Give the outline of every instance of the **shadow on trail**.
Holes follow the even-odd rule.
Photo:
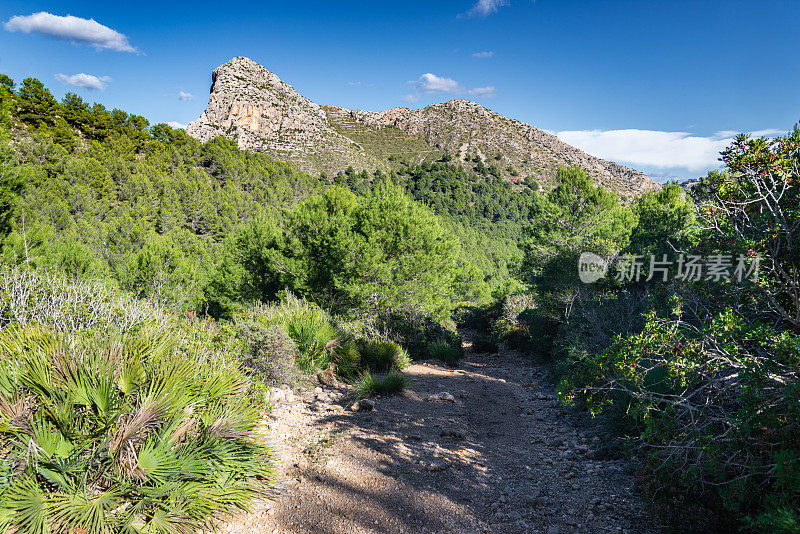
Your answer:
[[[402,395],[375,398],[375,411],[348,411],[352,397],[335,406],[328,404],[324,392],[307,406],[315,412],[314,424],[327,429],[327,437],[300,453],[308,462],[295,467],[302,489],[292,492],[296,501],[286,503],[293,511],[282,515],[285,532],[473,533],[478,532],[520,533],[525,532],[658,532],[643,510],[621,461],[597,459],[593,449],[602,446],[602,438],[587,433],[586,416],[557,403],[544,369],[515,351],[501,346],[499,354],[475,354],[469,347],[458,367],[452,368],[428,361],[415,363],[407,371],[412,383]],[[432,400],[433,394],[449,392],[453,401]],[[330,518],[333,522],[320,523],[320,517]]]
[[[331,504],[325,504],[326,513],[332,513],[376,532],[473,531],[480,525],[494,522],[490,505],[505,495],[505,483],[513,479],[529,477],[531,457],[528,449],[530,441],[518,416],[519,406],[513,390],[522,384],[498,376],[489,356],[472,356],[455,369],[429,363],[413,366],[407,371],[413,382],[403,395],[375,398],[376,410],[371,412],[334,412],[324,415],[319,422],[331,422],[358,445],[351,453],[355,460],[386,477],[379,486],[365,490],[362,484],[332,476],[323,468],[315,477],[315,483],[325,485],[328,491],[341,494],[344,498],[332,501],[338,503],[361,501],[374,517],[366,517],[348,506],[331,510]],[[430,395],[446,391],[455,397],[455,402],[430,400]],[[535,513],[535,503],[520,502],[518,507],[530,506],[529,513]],[[518,376],[529,383],[532,377],[521,369]],[[526,531],[506,524],[502,532]]]

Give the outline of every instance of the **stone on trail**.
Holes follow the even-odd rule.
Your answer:
[[[283,389],[277,388],[273,388],[275,389],[270,389],[267,395],[267,401],[271,403],[276,403],[285,400],[285,393]]]
[[[438,462],[434,462],[430,464],[429,464],[426,469],[430,472],[439,472],[443,471],[446,467],[447,466],[443,464]]]
[[[453,395],[448,392],[441,392],[429,396],[427,399],[428,401],[451,402],[455,402]]]
[[[359,410],[368,411],[372,411],[375,407],[375,402],[369,399],[362,399],[358,401],[358,406]]]
[[[332,367],[328,367],[327,369],[321,370],[316,375],[318,381],[322,384],[331,387],[338,387],[339,385],[338,381],[333,371]]]

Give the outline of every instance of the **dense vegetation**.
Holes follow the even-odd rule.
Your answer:
[[[365,197],[359,197],[349,190],[333,187],[302,202],[276,220],[265,215],[257,217],[232,234],[226,253],[211,285],[209,295],[216,306],[226,310],[242,302],[275,300],[276,296],[287,289],[311,299],[335,313],[360,317],[373,316],[383,313],[406,313],[446,320],[456,305],[475,283],[471,271],[461,266],[458,240],[439,223],[434,214],[412,201],[396,186],[387,180],[380,180]]]
[[[218,515],[246,508],[251,498],[264,492],[270,474],[267,452],[253,437],[260,415],[247,395],[247,382],[235,366],[194,351],[185,352],[157,334],[142,331],[137,334],[96,338],[56,333],[36,328],[20,329],[9,326],[0,339],[3,357],[0,372],[3,420],[0,425],[3,447],[2,476],[5,480],[0,508],[0,525],[4,531],[12,525],[24,532],[63,532],[79,530],[90,532],[176,532],[175,524],[200,530],[211,526]]]
[[[515,191],[510,183],[477,167],[472,173],[462,167],[443,161],[414,165],[402,162],[400,169],[385,176],[390,182],[399,184],[413,200],[428,207],[441,217],[442,222],[460,240],[462,255],[484,276],[486,284],[473,289],[498,294],[519,289],[515,269],[521,259],[520,239],[535,198],[534,189],[528,186]],[[367,194],[384,176],[379,170],[371,176],[365,172],[357,173],[351,168],[334,176],[333,182],[361,194]]]
[[[70,276],[88,276],[113,280],[122,288],[167,299],[182,307],[196,308],[202,303],[204,283],[218,261],[221,240],[238,225],[267,206],[288,206],[319,188],[319,182],[265,156],[241,152],[230,142],[221,139],[202,145],[179,131],[160,124],[147,131],[147,120],[115,110],[110,112],[99,105],[89,106],[70,93],[60,104],[36,80],[26,80],[17,95],[5,90],[3,105],[6,137],[10,128],[15,141],[13,154],[5,147],[4,161],[25,184],[16,213],[16,226],[2,251],[6,261],[62,271]],[[15,106],[17,115],[10,115]]]
[[[800,343],[798,304],[800,201],[798,186],[800,163],[800,128],[775,140],[740,137],[723,154],[725,172],[713,172],[691,187],[688,196],[675,184],[644,194],[628,206],[594,185],[580,169],[561,169],[559,187],[538,198],[522,245],[524,256],[523,274],[534,290],[532,294],[510,297],[490,311],[494,334],[551,361],[559,377],[562,399],[594,413],[642,464],[644,484],[680,528],[740,528],[773,532],[800,531],[800,465],[797,368]],[[576,267],[580,252],[591,252],[611,260],[607,276],[594,284],[581,283]]]
[[[5,189],[13,199],[25,184],[18,205],[6,209],[0,221],[11,233],[3,249],[4,261],[61,271],[68,275],[105,278],[126,289],[204,314],[208,287],[234,233],[241,240],[250,219],[269,220],[279,226],[287,224],[284,210],[328,187],[329,181],[297,172],[288,165],[261,154],[240,151],[233,142],[220,138],[203,144],[163,124],[149,128],[145,118],[87,103],[70,93],[59,103],[37,79],[27,79],[15,93],[9,80],[2,89],[1,134],[14,139],[14,150],[3,144],[2,164],[17,178],[14,186],[10,181]],[[331,179],[361,197],[377,198],[372,189],[387,179],[443,217],[436,222],[461,242],[460,258],[476,270],[468,276],[484,279],[472,287],[470,297],[486,299],[494,288],[513,285],[511,271],[518,252],[516,241],[530,194],[516,195],[507,183],[442,163],[415,168],[385,177],[349,171]],[[295,210],[290,216],[296,225],[299,215]]]
[[[778,140],[740,138],[724,153],[725,171],[711,173],[686,191],[675,183],[628,201],[596,185],[581,168],[560,168],[555,189],[538,192],[532,180],[515,189],[477,157],[472,172],[446,162],[401,165],[390,174],[345,171],[330,178],[309,176],[263,154],[244,152],[222,137],[203,144],[165,125],[150,126],[144,118],[86,103],[72,93],[58,103],[38,80],[27,78],[18,89],[8,76],[0,76],[0,447],[0,526],[21,532],[179,532],[211,526],[220,515],[246,507],[270,479],[270,458],[255,431],[271,387],[301,384],[311,376],[351,381],[360,396],[397,393],[409,382],[403,371],[413,357],[433,357],[454,365],[463,354],[453,319],[477,309],[475,351],[493,353],[501,341],[549,361],[560,381],[562,399],[595,415],[642,466],[643,484],[669,512],[690,510],[700,528],[800,531],[800,466],[797,368],[800,351],[800,196],[800,129]],[[582,283],[576,265],[586,251],[609,263],[606,276],[593,284]],[[717,257],[717,274],[688,275],[691,265]],[[738,280],[718,275],[722,267],[748,275]],[[650,256],[667,266],[652,270]]]
[[[3,311],[3,328],[0,339],[0,527],[5,532],[181,532],[212,527],[217,519],[236,510],[249,509],[253,498],[263,493],[271,478],[271,459],[256,431],[264,404],[258,388],[241,371],[234,340],[212,322],[177,316],[152,303],[92,281],[67,281],[61,276],[5,265],[0,274],[0,305]]]
[[[88,104],[72,93],[58,103],[38,80],[26,79],[18,90],[7,76],[0,83],[0,301],[3,361],[0,373],[0,519],[1,528],[29,532],[178,532],[209,527],[224,514],[247,507],[270,479],[269,456],[254,432],[270,386],[295,384],[320,370],[354,381],[375,372],[374,383],[402,387],[409,354],[397,341],[427,356],[429,343],[457,344],[450,315],[457,304],[486,296],[484,275],[466,262],[452,225],[408,198],[399,184],[385,177],[353,191],[301,173],[266,156],[244,152],[222,137],[204,144],[162,124],[150,127],[144,118]]]

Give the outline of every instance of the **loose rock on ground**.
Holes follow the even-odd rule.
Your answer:
[[[546,370],[513,351],[503,349],[496,355],[476,355],[467,346],[466,356],[456,369],[429,362],[415,363],[406,371],[413,381],[403,395],[370,399],[362,406],[345,386],[323,387],[301,393],[277,405],[270,419],[268,433],[278,456],[280,477],[274,502],[262,502],[259,511],[235,518],[222,528],[222,532],[275,533],[536,533],[599,532],[628,533],[661,532],[656,522],[647,515],[623,460],[608,456],[606,440],[584,415],[560,405],[547,379]],[[345,409],[354,404],[356,412]]]

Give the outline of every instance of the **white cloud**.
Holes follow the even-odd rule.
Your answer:
[[[371,82],[354,81],[350,81],[346,84],[351,87],[364,87],[371,88],[375,86],[375,84]]]
[[[416,80],[407,82],[414,87],[415,92],[401,97],[402,100],[413,103],[419,100],[422,93],[429,94],[439,93],[456,95],[461,94],[465,94],[480,98],[493,98],[495,95],[495,87],[491,86],[472,88],[467,88],[455,80],[446,77],[438,76],[432,73],[424,73]]]
[[[472,54],[472,57],[479,58],[488,58],[486,59],[493,57],[494,53],[493,51],[479,51],[481,52],[476,52]]]
[[[722,130],[722,131],[715,132],[714,137],[719,138],[730,138],[735,137],[735,136],[741,132],[739,132],[735,130]]]
[[[25,33],[37,33],[77,43],[87,44],[99,49],[107,49],[120,52],[139,52],[136,48],[130,45],[128,37],[121,33],[97,22],[93,19],[86,19],[70,15],[60,16],[45,12],[41,12],[26,16],[14,16],[3,24],[5,29],[12,32],[19,31]]]
[[[111,82],[113,79],[107,76],[98,77],[93,75],[82,73],[71,75],[67,75],[60,73],[55,75],[56,80],[71,86],[95,90],[104,90],[107,84]]]
[[[787,134],[787,132],[783,130],[773,129],[762,129],[764,130],[759,130],[751,132],[750,135],[754,137],[773,137]]]
[[[175,121],[170,121],[165,124],[175,129],[186,129],[186,125]]]
[[[471,89],[466,92],[471,95],[480,98],[492,98],[496,96],[495,91],[496,91],[494,86],[488,86],[486,87],[480,87]]]
[[[622,130],[595,130],[561,131],[557,133],[559,139],[588,153],[601,158],[660,169],[686,168],[690,173],[706,172],[720,166],[719,153],[730,145],[736,132],[730,131],[721,131],[706,137],[693,135],[689,133],[632,129]],[[773,129],[752,132],[757,136],[772,135],[781,132]]]
[[[467,15],[471,17],[478,16],[484,17],[497,12],[500,7],[508,5],[508,0],[479,0],[467,11]]]
[[[454,80],[449,78],[436,76],[435,74],[429,73],[423,73],[417,81],[413,82],[416,88],[420,91],[429,93],[438,92],[453,93],[460,92],[461,90],[460,84]]]
[[[187,92],[181,91],[178,94],[178,99],[182,101],[189,101],[193,99],[194,98],[192,94]]]

